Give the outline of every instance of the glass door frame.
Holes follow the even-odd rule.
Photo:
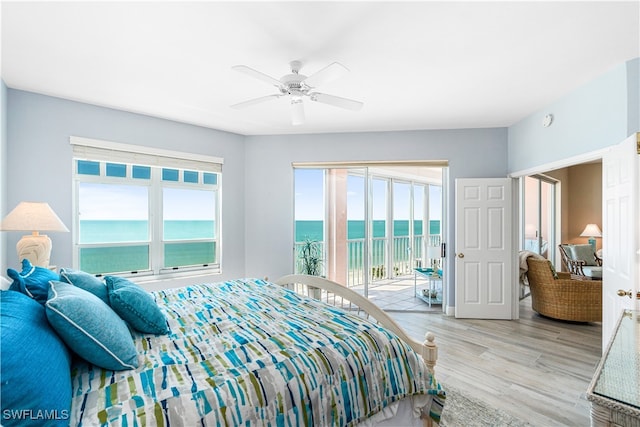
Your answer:
[[[527,241],[534,237],[536,241],[534,248],[538,248],[538,251],[531,251],[543,255],[544,251],[543,246],[546,242],[546,258],[556,265],[556,256],[557,238],[558,232],[557,228],[558,222],[557,202],[558,192],[558,181],[545,175],[536,174],[538,175],[524,176],[520,178],[521,196],[521,242],[520,246],[521,250],[529,250],[532,248],[527,248]],[[536,224],[527,223],[527,211],[526,207],[528,200],[528,194],[526,190],[526,179],[532,179],[537,181],[535,198],[536,206]],[[546,196],[548,206],[544,210],[543,195],[543,185],[548,185],[549,194]],[[544,230],[549,233],[545,243],[543,228],[544,216],[547,216],[547,225]],[[530,229],[533,224],[534,229]]]

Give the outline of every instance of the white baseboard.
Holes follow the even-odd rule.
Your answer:
[[[448,306],[447,305],[445,314],[448,316],[454,316],[455,314],[455,307],[453,306]]]

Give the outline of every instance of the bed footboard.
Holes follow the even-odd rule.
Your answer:
[[[321,277],[299,274],[283,276],[273,282],[277,284],[314,298],[322,300],[330,304],[351,310],[356,310],[360,313],[363,312],[365,317],[372,318],[377,322],[397,335],[421,355],[431,374],[433,376],[438,354],[438,348],[434,341],[436,336],[430,332],[426,334],[424,342],[420,342],[412,338],[384,311],[366,298],[352,290],[330,280]]]

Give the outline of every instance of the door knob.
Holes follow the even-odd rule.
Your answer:
[[[459,253],[456,255],[460,258],[464,258],[464,254],[463,253]]]
[[[634,294],[632,290],[626,291],[620,289],[617,291],[617,295],[621,297],[627,296],[632,299]],[[638,292],[636,296],[637,299],[640,299],[640,292]]]

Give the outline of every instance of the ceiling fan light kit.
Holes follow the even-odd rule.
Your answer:
[[[235,65],[232,69],[263,81],[276,87],[280,93],[259,97],[232,105],[230,106],[235,109],[240,109],[285,96],[291,97],[291,119],[293,125],[299,125],[305,122],[305,114],[303,101],[305,97],[312,101],[356,111],[362,108],[363,102],[314,91],[316,87],[339,78],[350,71],[344,65],[334,62],[310,76],[298,73],[303,64],[299,61],[292,61],[289,65],[292,73],[282,76],[279,80],[245,65]]]

